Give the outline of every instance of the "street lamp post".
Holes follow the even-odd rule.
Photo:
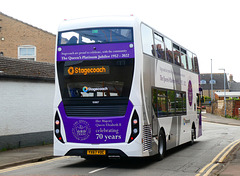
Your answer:
[[[223,70],[224,72],[224,115],[226,118],[226,85],[225,81],[226,83],[225,78],[225,70],[226,69],[222,68],[218,70]]]
[[[211,112],[213,115],[213,84],[212,79],[213,81],[212,72],[212,58],[211,61],[211,82],[210,80],[211,88]]]

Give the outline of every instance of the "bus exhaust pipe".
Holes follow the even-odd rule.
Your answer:
[[[119,160],[121,157],[118,155],[108,155],[108,159],[112,159]]]

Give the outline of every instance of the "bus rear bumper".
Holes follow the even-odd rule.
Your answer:
[[[84,158],[89,157],[95,157],[95,156],[99,157],[103,156],[104,157],[122,157],[120,158],[129,157],[140,157],[149,156],[149,152],[143,152],[142,145],[140,142],[140,136],[138,136],[133,142],[129,143],[106,144],[86,144],[80,143],[82,144],[72,143],[65,143],[63,144],[57,141],[54,141],[54,156],[80,156]],[[89,155],[89,151],[96,151],[96,153],[90,154]],[[100,151],[104,151],[104,154],[98,153],[97,152]]]
[[[122,151],[118,149],[98,149],[94,151],[104,151],[107,153],[103,155],[88,155],[87,152],[89,149],[72,149],[66,153],[66,156],[81,156],[83,158],[90,158],[97,157],[114,158],[127,158],[128,156]]]

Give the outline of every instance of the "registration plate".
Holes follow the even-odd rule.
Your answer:
[[[106,150],[87,150],[87,155],[106,155]]]

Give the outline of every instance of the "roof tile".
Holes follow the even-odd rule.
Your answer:
[[[54,64],[50,63],[41,62],[31,61],[22,60],[5,57],[0,57],[0,77],[22,78],[30,79],[47,80],[52,81],[54,80],[55,72]]]

